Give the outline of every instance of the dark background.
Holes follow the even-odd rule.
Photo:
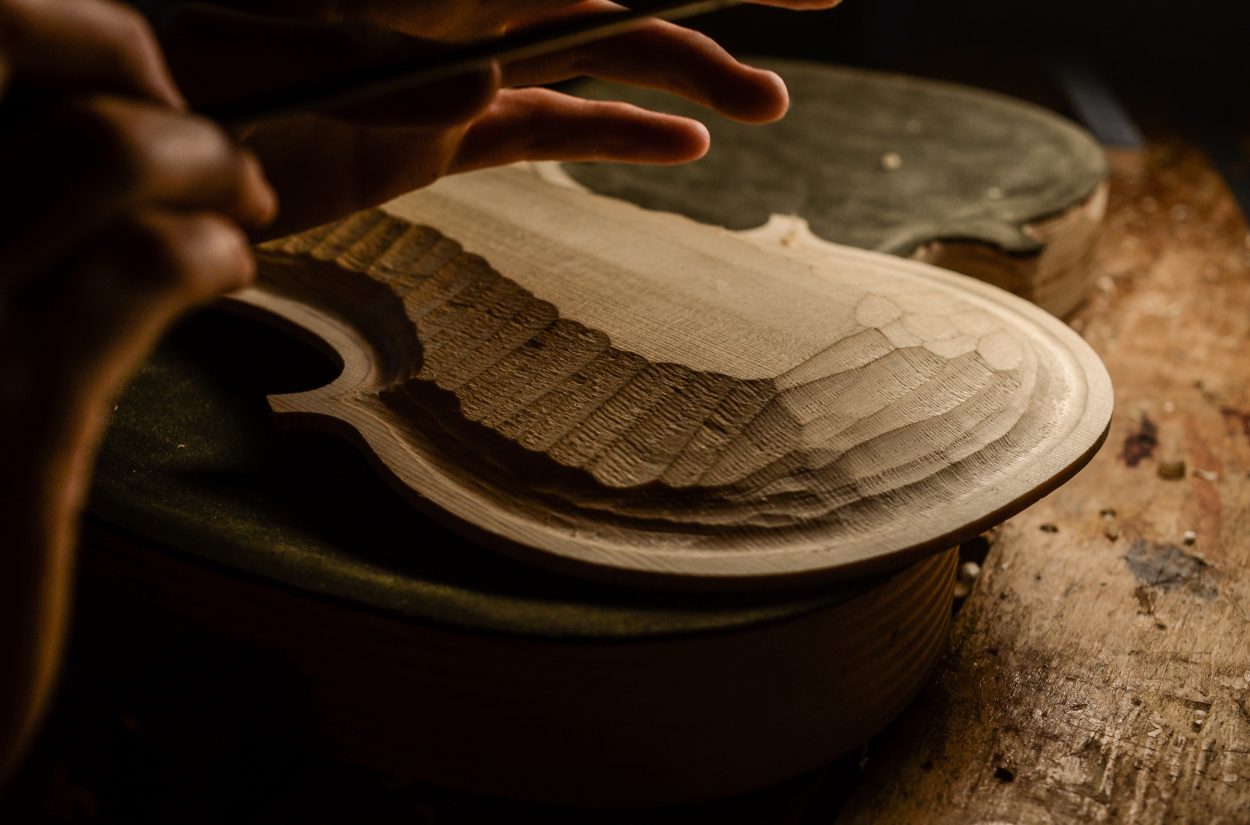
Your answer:
[[[942,78],[1024,97],[1079,119],[1097,134],[1107,122],[1091,123],[1073,102],[1083,88],[1097,87],[1146,139],[1174,133],[1195,140],[1209,153],[1250,212],[1250,2],[1222,0],[1056,0],[1028,3],[1011,0],[849,0],[832,12],[801,15],[774,9],[742,7],[694,22],[737,54],[793,57]],[[255,822],[463,823],[531,820],[525,813],[505,804],[432,789],[391,787],[383,780],[305,757],[291,739],[270,730],[283,716],[262,703],[239,708],[223,702],[212,674],[239,668],[205,655],[187,673],[199,690],[178,694],[180,704],[154,707],[182,719],[188,705],[203,714],[202,736],[175,743],[138,726],[118,709],[130,708],[134,697],[111,695],[95,682],[78,683],[77,702],[61,702],[24,774],[0,802],[0,823],[180,823]],[[855,780],[858,753],[819,772],[751,796],[673,812],[658,821],[828,823]],[[585,813],[529,812],[537,822],[587,822]],[[231,731],[247,730],[255,746],[240,753]],[[601,820],[622,823],[656,821],[657,817],[623,815]],[[71,667],[63,681],[73,687],[76,675]]]
[[[1072,54],[1089,61],[1128,96],[1177,101],[1238,109],[1243,119],[1250,102],[1250,4],[1228,0],[1051,0],[1029,3],[1012,0],[848,0],[833,12],[799,15],[766,8],[736,8],[707,19],[698,26],[721,37],[724,43],[737,51],[797,56],[825,61],[951,77],[989,87],[1011,87],[1025,78],[1043,82],[1052,63]]]
[[[943,79],[1002,92],[1036,102],[1077,120],[1106,145],[1138,148],[1152,137],[1180,135],[1202,147],[1225,178],[1245,213],[1250,215],[1250,4],[1239,0],[1048,0],[1039,3],[1014,0],[847,0],[829,12],[798,14],[774,8],[740,6],[694,22],[693,26],[713,35],[738,56],[765,55],[786,56]]]

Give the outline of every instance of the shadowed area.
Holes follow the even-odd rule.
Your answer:
[[[393,492],[355,449],[337,438],[307,432],[275,432],[264,395],[327,384],[338,370],[319,354],[266,326],[214,310],[183,324],[155,353],[118,401],[100,457],[89,514],[177,553],[260,578],[398,614],[466,628],[546,636],[597,637],[667,635],[722,629],[801,614],[839,602],[860,590],[849,586],[814,594],[717,597],[634,592],[566,579],[494,554],[424,518]]]

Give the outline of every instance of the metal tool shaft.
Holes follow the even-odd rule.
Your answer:
[[[268,118],[355,103],[377,96],[441,80],[488,66],[493,61],[512,61],[543,55],[625,33],[642,25],[649,19],[680,19],[734,5],[742,0],[660,0],[656,2],[637,3],[620,12],[575,18],[552,26],[523,30],[494,39],[470,43],[438,55],[423,57],[285,88],[257,93],[242,98],[205,107],[201,113],[229,127],[236,127]]]

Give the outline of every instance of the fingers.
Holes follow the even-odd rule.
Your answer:
[[[426,186],[445,174],[466,127],[366,128],[339,120],[309,114],[263,123],[247,139],[247,144],[262,158],[268,177],[282,195],[283,207],[277,219],[260,236],[275,237],[326,223],[358,210],[375,206],[406,192]]]
[[[307,229],[431,183],[443,175],[524,160],[613,160],[631,162],[678,163],[696,159],[706,152],[709,141],[707,130],[697,121],[643,110],[624,103],[588,101],[542,89],[504,90],[484,114],[466,128],[360,129],[341,122],[308,116],[296,120],[263,125],[250,139],[287,204],[269,231],[281,234]],[[296,139],[316,130],[316,141]],[[307,170],[316,167],[321,174],[310,175]]]
[[[0,81],[7,71],[11,80],[42,90],[68,94],[115,93],[176,106],[182,102],[160,54],[156,39],[143,17],[131,7],[109,0],[0,0]]]
[[[189,5],[168,17],[161,29],[161,39],[169,51],[174,74],[190,100],[199,107],[241,96],[354,73],[376,66],[447,50],[448,46],[404,36],[373,25],[306,22],[254,15],[197,4]],[[464,122],[486,108],[500,84],[497,66],[413,89],[381,95],[366,102],[326,113],[367,126],[391,124],[441,126]]]
[[[679,163],[694,160],[706,153],[710,141],[706,127],[694,120],[647,111],[625,103],[588,101],[543,89],[528,89],[503,92],[489,110],[467,130],[449,172],[461,172],[524,160],[608,160],[624,162]]]
[[[509,64],[504,67],[504,86],[542,85],[580,76],[590,76],[670,91],[713,109],[731,118],[748,122],[772,122],[783,116],[788,106],[788,97],[783,81],[773,72],[753,68],[740,63],[708,36],[662,21],[651,21],[635,32],[577,48]]]
[[[65,259],[108,225],[145,204],[216,211],[248,227],[260,227],[270,220],[276,211],[276,199],[254,158],[237,148],[221,130],[207,121],[137,102],[111,98],[98,98],[80,102],[43,120],[0,152],[0,179],[6,180],[6,197],[0,207],[0,280],[12,283]]]
[[[66,405],[49,409],[78,409],[102,405],[116,393],[168,324],[188,309],[250,283],[256,269],[247,238],[234,223],[215,213],[150,209],[120,221],[98,243],[69,266],[67,273],[40,280],[38,296],[27,296],[26,305],[42,305],[43,352],[50,357],[49,374],[55,376],[51,391],[73,395],[57,400]]]
[[[16,366],[28,375],[28,391],[9,410],[29,417],[23,426],[24,452],[30,459],[29,483],[40,501],[58,501],[59,529],[69,529],[69,521],[85,500],[90,465],[112,401],[170,323],[183,312],[219,294],[246,285],[255,268],[245,236],[234,224],[212,213],[182,214],[152,211],[119,223],[106,241],[66,271],[38,282],[40,295],[25,295],[12,308],[23,313],[24,327],[34,332],[18,340],[38,356],[19,356]],[[34,410],[43,410],[42,415],[28,416]]]

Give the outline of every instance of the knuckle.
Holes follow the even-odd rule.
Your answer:
[[[151,172],[152,150],[141,134],[133,113],[108,98],[94,98],[72,102],[65,108],[61,127],[65,134],[86,148],[86,152],[102,173],[107,176],[113,188],[125,193],[138,192]]]
[[[113,40],[117,44],[129,48],[145,48],[149,44],[155,45],[155,35],[147,21],[140,12],[131,6],[110,2],[108,6],[109,10],[109,23]]]
[[[241,153],[237,145],[219,125],[204,117],[197,115],[179,115],[189,129],[195,129],[197,133],[196,139],[210,156],[235,164],[241,163]]]
[[[182,242],[175,227],[167,223],[153,219],[137,218],[126,225],[115,235],[115,248],[119,263],[139,277],[144,277],[156,281],[181,278],[186,261],[181,248]]]
[[[139,199],[158,196],[162,187],[169,188],[170,167],[194,168],[209,159],[223,173],[241,163],[238,150],[219,127],[201,118],[151,109],[144,105],[112,98],[99,97],[72,102],[64,110],[60,130],[75,146],[82,147],[83,154],[100,177],[104,185],[119,198]]]
[[[212,213],[182,215],[175,219],[156,218],[140,219],[131,224],[123,242],[122,251],[127,266],[136,270],[136,276],[146,279],[152,289],[172,294],[182,301],[195,302],[207,299],[225,290],[241,286],[251,273],[251,256],[246,237],[232,222]]]
[[[160,73],[162,64],[161,52],[156,36],[148,22],[139,12],[128,6],[118,6],[112,22],[113,29],[110,44],[120,61],[140,75],[150,77]]]

